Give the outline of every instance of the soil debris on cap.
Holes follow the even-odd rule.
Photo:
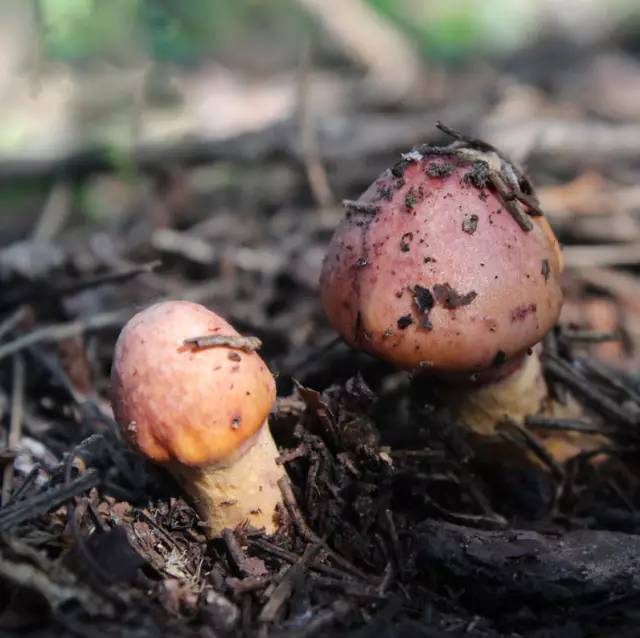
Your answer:
[[[422,316],[420,320],[420,326],[430,331],[433,327],[429,318],[429,314],[435,303],[434,297],[433,296],[429,289],[417,284],[413,288],[413,300]]]
[[[435,284],[433,287],[433,295],[437,302],[447,309],[455,309],[459,307],[465,306],[473,302],[477,295],[476,291],[472,291],[465,293],[460,293],[453,288],[448,282],[443,284]]]
[[[407,232],[401,237],[400,246],[402,252],[409,252],[411,247],[410,243],[413,239],[413,233]]]
[[[439,162],[433,161],[428,163],[425,170],[426,175],[433,178],[443,178],[447,177],[451,175],[455,169],[455,167],[452,163],[448,162]]]
[[[470,235],[474,234],[477,228],[479,219],[478,215],[472,214],[465,217],[462,224],[462,231]]]
[[[542,259],[541,273],[547,282],[550,274],[550,267],[549,260],[547,259]]]
[[[491,183],[491,178],[492,172],[488,163],[482,160],[478,160],[473,163],[470,170],[464,175],[463,179],[477,188],[481,190],[487,187],[487,185]]]

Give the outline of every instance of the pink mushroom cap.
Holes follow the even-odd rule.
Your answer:
[[[479,166],[458,153],[439,153],[411,158],[403,163],[402,171],[386,170],[354,204],[347,203],[347,215],[335,232],[326,255],[321,276],[322,303],[329,322],[350,345],[406,369],[420,368],[439,373],[478,372],[517,356],[541,340],[557,321],[562,303],[560,277],[562,266],[560,248],[545,217],[523,206],[532,227],[526,232],[510,212],[504,199],[490,185],[478,184],[472,173]]]
[[[168,301],[150,307],[135,315],[124,327],[117,341],[112,368],[112,403],[115,415],[124,435],[143,455],[157,462],[178,461],[184,464],[196,466],[226,461],[234,456],[256,433],[264,423],[275,400],[275,382],[265,363],[255,352],[246,352],[226,346],[198,349],[184,343],[185,339],[210,335],[238,336],[236,330],[222,318],[201,305],[184,301]]]

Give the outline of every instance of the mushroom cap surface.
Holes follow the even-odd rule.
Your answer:
[[[224,346],[199,349],[183,343],[185,339],[209,335],[239,336],[236,330],[222,318],[201,305],[184,301],[168,301],[151,306],[132,317],[122,330],[116,344],[111,376],[113,412],[126,439],[145,456],[157,462],[177,461],[196,466],[228,461],[258,431],[265,421],[275,400],[275,382],[265,363],[254,351],[250,353]]]
[[[331,325],[350,345],[406,369],[418,368],[443,373],[475,372],[503,362],[537,343],[556,323],[562,304],[560,277],[562,266],[560,248],[546,219],[524,206],[525,216],[531,223],[531,229],[525,232],[511,213],[505,200],[490,184],[478,183],[478,164],[456,154],[442,152],[404,160],[402,170],[387,169],[354,204],[346,203],[347,215],[335,232],[326,255],[320,280],[323,307]]]

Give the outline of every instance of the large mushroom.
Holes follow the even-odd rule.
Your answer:
[[[261,358],[254,352],[243,349],[245,342],[229,323],[203,306],[185,301],[169,301],[152,306],[135,315],[122,330],[116,345],[112,370],[112,402],[115,416],[126,439],[144,456],[168,469],[182,485],[206,523],[210,537],[218,536],[226,528],[233,528],[245,521],[272,534],[277,528],[277,510],[282,498],[277,482],[284,476],[284,469],[276,463],[278,452],[271,435],[267,419],[275,399],[274,379]],[[199,337],[205,337],[217,346],[200,348]]]
[[[457,139],[445,147],[423,146],[403,156],[402,160],[375,180],[358,200],[345,202],[346,216],[331,240],[321,275],[322,304],[329,321],[349,345],[406,369],[418,371],[443,381],[451,399],[450,405],[459,418],[478,435],[492,435],[505,416],[521,423],[527,415],[545,413],[559,409],[549,398],[536,346],[557,321],[562,304],[561,276],[562,260],[559,245],[547,221],[540,210],[531,185],[522,171],[489,145],[441,127]],[[561,455],[571,451],[563,446]]]

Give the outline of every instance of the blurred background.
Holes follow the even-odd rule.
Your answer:
[[[266,355],[281,372],[299,369],[304,347],[318,348],[332,337],[317,302],[317,278],[326,243],[342,215],[340,200],[355,197],[402,152],[419,143],[445,141],[434,125],[438,120],[494,144],[525,166],[538,187],[542,203],[565,247],[567,300],[561,321],[574,331],[595,330],[603,338],[585,337],[585,350],[616,367],[638,370],[640,348],[640,5],[628,0],[2,0],[0,16],[0,316],[22,320],[18,332],[81,321],[71,335],[88,335],[78,355],[103,389],[114,333],[135,307],[163,297],[180,296],[207,303],[265,341]],[[40,340],[58,342],[46,330]]]

